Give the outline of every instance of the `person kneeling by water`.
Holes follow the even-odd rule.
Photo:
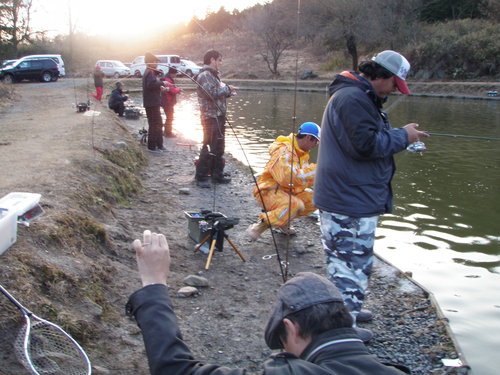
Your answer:
[[[311,272],[301,272],[280,287],[271,315],[264,332],[266,344],[272,349],[284,349],[285,351],[272,356],[263,363],[262,374],[341,375],[401,375],[411,372],[405,367],[382,364],[375,356],[370,354],[352,326],[352,317],[344,304],[343,298],[333,283],[323,277]],[[143,236],[143,241],[136,239],[133,244],[143,287],[131,295],[126,307],[127,315],[134,316],[142,332],[151,375],[181,374],[186,375],[243,375],[249,373],[247,369],[233,369],[195,360],[188,346],[182,337],[177,319],[168,292],[167,281],[170,271],[170,250],[165,236],[145,230]]]
[[[276,227],[283,233],[289,235],[295,234],[294,230],[290,228],[290,221],[297,217],[309,215],[316,210],[312,202],[313,194],[308,188],[314,185],[314,180],[316,172],[316,164],[308,162],[310,151],[318,145],[320,138],[320,127],[312,122],[306,122],[300,126],[297,135],[279,136],[269,148],[270,158],[265,167],[263,173],[257,178],[257,186],[253,189],[253,194],[262,208],[266,211],[259,215],[259,222],[252,225],[246,230],[251,240],[256,241],[264,231],[270,227]]]
[[[117,82],[116,87],[112,92],[108,102],[108,107],[111,109],[120,116],[124,116],[125,107],[124,102],[128,100],[128,96],[123,94],[123,83],[119,82]]]

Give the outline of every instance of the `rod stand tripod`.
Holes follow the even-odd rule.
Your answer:
[[[207,214],[205,218],[212,221],[212,224],[210,232],[202,241],[202,242],[198,244],[194,250],[195,252],[199,250],[206,242],[210,240],[210,248],[205,268],[207,270],[209,269],[210,265],[215,249],[222,252],[223,249],[224,239],[226,239],[232,247],[236,254],[240,257],[242,261],[246,261],[242,254],[234,244],[229,237],[225,232],[225,230],[229,229],[239,222],[239,219],[235,218],[227,218],[221,215],[213,214]]]

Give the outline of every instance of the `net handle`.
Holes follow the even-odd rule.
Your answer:
[[[26,308],[9,293],[0,283],[0,290],[14,305],[26,315],[29,316],[33,315],[31,311]]]

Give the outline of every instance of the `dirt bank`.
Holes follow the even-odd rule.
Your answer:
[[[1,284],[35,313],[64,327],[82,344],[89,356],[96,374],[149,374],[141,336],[136,324],[124,315],[124,305],[129,295],[140,286],[134,257],[129,244],[146,229],[164,233],[171,244],[173,262],[170,283],[172,295],[181,287],[186,276],[196,274],[208,278],[209,286],[201,288],[198,298],[173,298],[184,336],[197,359],[232,366],[245,366],[255,371],[270,353],[261,334],[275,294],[283,280],[276,257],[262,258],[276,253],[271,232],[255,243],[248,242],[243,231],[258,215],[259,209],[251,194],[252,180],[248,170],[229,157],[227,170],[232,174],[233,182],[225,186],[218,185],[214,190],[197,188],[193,183],[193,161],[198,151],[183,139],[167,139],[168,152],[158,155],[144,153],[125,120],[119,119],[99,102],[92,105],[93,111],[77,114],[73,103],[86,100],[86,81],[65,79],[51,84],[28,83],[16,85],[17,99],[0,111],[0,164],[3,168],[0,197],[15,190],[40,193],[45,214],[28,227],[19,227],[17,243],[0,256]],[[392,267],[378,261],[366,304],[376,313],[376,320],[363,326],[372,329],[376,335],[368,347],[374,353],[386,361],[402,363],[412,368],[414,375],[454,373],[442,365],[441,358],[457,358],[457,352],[445,328],[445,322],[438,316],[427,295]],[[209,269],[205,271],[206,255],[193,252],[195,243],[188,237],[186,211],[194,211],[208,209],[239,218],[239,224],[226,232],[245,257],[244,263],[226,242],[223,252],[216,252]],[[274,236],[281,258],[289,262],[288,277],[301,271],[325,272],[318,226],[313,218],[303,218],[295,224],[300,233],[294,237]],[[23,374],[11,346],[23,317],[3,296],[0,300],[0,374]]]

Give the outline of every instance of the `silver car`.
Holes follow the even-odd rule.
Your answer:
[[[111,77],[118,78],[130,75],[130,68],[124,65],[121,61],[115,60],[98,60],[95,64],[101,67],[101,69],[106,77]]]

